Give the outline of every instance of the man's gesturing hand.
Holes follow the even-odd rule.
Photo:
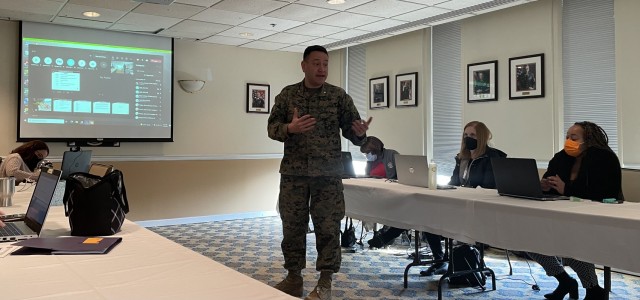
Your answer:
[[[301,117],[299,117],[299,113],[297,108],[294,108],[294,111],[292,121],[287,125],[287,129],[288,133],[304,133],[310,131],[314,129],[316,123],[316,119],[309,115],[308,114]]]

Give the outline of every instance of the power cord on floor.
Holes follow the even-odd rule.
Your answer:
[[[533,274],[531,266],[529,262],[529,259],[525,258],[525,262],[527,263],[529,270],[531,278],[532,279],[534,283],[533,284],[523,279],[509,278],[507,277],[509,276],[501,277],[496,276],[496,280],[501,280],[505,279],[506,280],[519,281],[531,286],[532,290],[536,291],[540,291],[540,288]]]

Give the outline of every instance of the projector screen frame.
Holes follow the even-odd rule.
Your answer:
[[[120,142],[174,142],[174,134],[174,82],[175,40],[169,37],[159,36],[157,37],[167,39],[170,43],[171,58],[169,80],[166,84],[169,88],[170,117],[168,120],[170,123],[168,137],[147,137],[143,136],[127,137],[112,136],[108,137],[82,137],[60,136],[31,136],[25,137],[21,135],[22,111],[24,108],[22,100],[23,98],[23,79],[22,75],[24,72],[22,58],[23,60],[23,42],[24,44],[23,27],[24,23],[30,23],[21,21],[19,27],[19,33],[18,37],[19,47],[18,60],[20,64],[18,68],[18,91],[17,122],[16,141],[23,142],[34,140],[41,140],[47,142],[63,142],[68,144],[72,144],[93,147],[119,147]],[[107,34],[125,34],[147,36],[155,36],[150,34],[148,35],[135,33],[112,31],[90,28],[83,28],[65,25],[39,23],[31,22],[32,23],[42,25],[49,25],[76,28],[83,30],[101,31]]]

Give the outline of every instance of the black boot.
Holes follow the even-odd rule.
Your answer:
[[[396,238],[403,232],[406,230],[398,228],[392,227],[389,228],[389,229],[380,234],[374,234],[374,236],[370,241],[369,239],[368,243],[371,247],[380,248],[381,248],[387,245]]]
[[[589,288],[586,289],[586,294],[584,300],[602,300],[606,299],[607,293],[603,288],[597,285],[596,286]]]
[[[558,281],[559,283],[558,287],[551,293],[543,295],[546,299],[555,300],[562,300],[566,294],[570,294],[570,299],[578,299],[579,295],[578,294],[578,284],[576,280],[568,275],[566,272],[563,272],[554,276]]]

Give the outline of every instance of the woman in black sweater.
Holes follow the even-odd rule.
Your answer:
[[[541,181],[542,189],[546,192],[598,201],[609,199],[624,200],[621,187],[621,166],[616,155],[608,145],[608,138],[605,131],[599,126],[591,122],[579,122],[570,127],[567,132],[564,149],[554,155]],[[606,299],[606,292],[599,286],[594,264],[576,260],[571,258],[560,258],[533,253],[528,254],[543,267],[548,275],[556,277],[559,283],[558,287],[551,293],[544,295],[548,299],[563,299],[567,292],[573,300],[578,298],[578,282],[565,272],[563,265],[571,267],[577,274],[586,292],[585,300]]]

